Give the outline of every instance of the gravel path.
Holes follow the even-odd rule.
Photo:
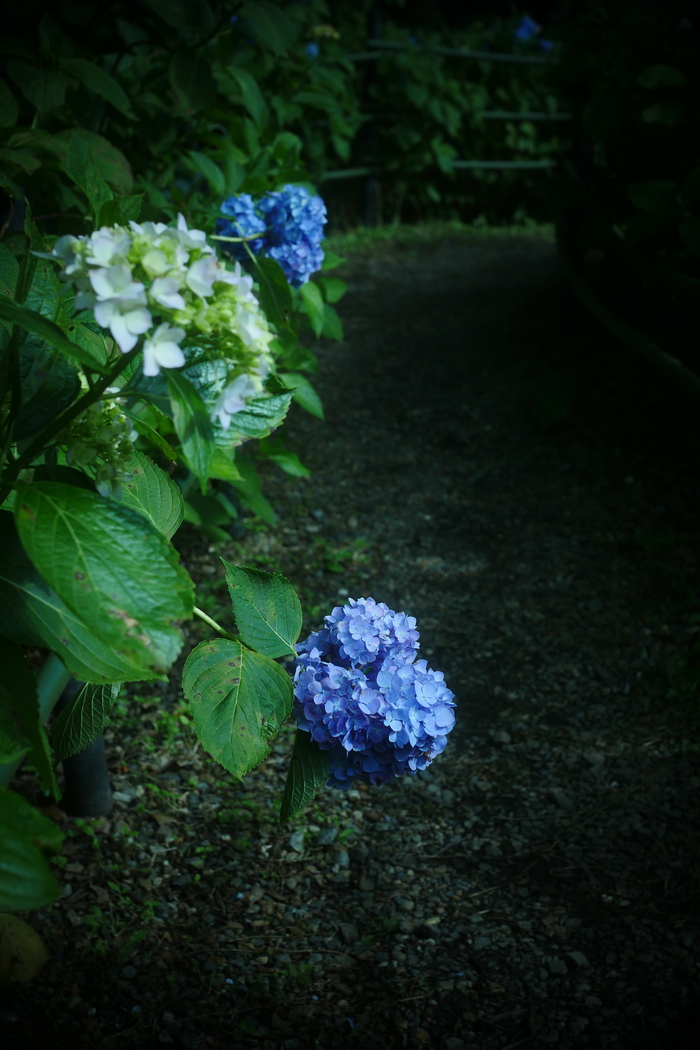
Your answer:
[[[448,1050],[691,1048],[699,996],[697,671],[699,510],[690,445],[692,426],[649,378],[629,379],[629,366],[577,312],[558,280],[552,244],[535,236],[476,240],[347,264],[350,292],[341,304],[346,344],[322,347],[319,379],[328,422],[295,414],[288,432],[314,473],[308,481],[265,472],[264,487],[281,523],[216,552],[197,536],[184,537],[185,557],[214,613],[221,610],[224,593],[217,556],[282,569],[302,592],[310,628],[343,597],[369,595],[417,616],[424,654],[458,696],[458,723],[445,753],[426,773],[378,789],[322,792],[297,822],[279,831],[274,816],[287,762],[288,734],[242,787],[230,784],[195,748],[185,725],[165,747],[158,711],[178,704],[174,689],[142,698],[140,720],[112,734],[110,753],[117,797],[114,819],[97,823],[99,839],[75,828],[68,850],[69,888],[61,904],[32,920],[54,953],[44,976],[12,997],[4,1015],[12,1046],[329,1048],[439,1047]]]

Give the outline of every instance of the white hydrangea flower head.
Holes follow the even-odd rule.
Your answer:
[[[219,396],[212,412],[212,419],[218,419],[223,429],[228,431],[232,416],[243,410],[248,400],[255,396],[259,393],[258,385],[248,374],[240,374],[226,386]]]

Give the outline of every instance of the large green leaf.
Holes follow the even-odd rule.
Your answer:
[[[125,659],[141,667],[146,678],[151,671],[166,672],[180,652],[182,637],[176,623],[193,615],[193,584],[178,562],[176,552],[140,513],[91,492],[61,483],[43,482],[19,487],[15,515],[19,537],[34,566],[70,609],[91,625],[100,639]]]
[[[244,5],[243,14],[248,31],[261,45],[277,54],[282,54],[293,44],[300,26],[276,5],[268,0],[250,0]]]
[[[0,127],[14,127],[19,113],[19,106],[15,97],[4,81],[0,81]]]
[[[98,683],[141,680],[161,677],[155,672],[145,672],[141,666],[122,657],[110,646],[106,645],[91,626],[70,610],[41,577],[29,560],[17,536],[12,515],[0,513],[0,633],[20,644],[49,648],[58,654],[68,670],[81,680]]]
[[[8,729],[7,715],[15,722],[21,736],[28,744],[21,753],[27,752],[40,777],[43,789],[56,798],[60,797],[50,757],[47,738],[39,714],[36,680],[21,650],[6,639],[0,637],[0,665],[2,669],[2,678],[0,682],[0,705],[6,730]],[[0,761],[9,761],[11,757],[2,755]]]
[[[241,455],[236,458],[236,463],[241,479],[232,481],[234,487],[239,495],[242,502],[262,520],[273,526],[277,523],[276,515],[271,505],[262,493],[260,479],[254,464],[248,457]]]
[[[75,127],[59,132],[53,136],[54,148],[59,148],[62,141],[67,154],[71,139],[80,138],[87,146],[94,168],[95,175],[106,182],[120,194],[131,194],[133,187],[133,174],[128,160],[125,155],[104,137],[83,127]]]
[[[104,686],[86,684],[51,723],[51,735],[54,747],[56,764],[61,763],[66,758],[81,752],[98,738],[107,724],[113,707],[119,694],[120,682]]]
[[[183,677],[183,690],[191,705],[196,730],[203,747],[238,779],[259,764],[269,752],[269,742],[276,734],[291,710],[292,698],[292,683],[290,677],[270,658],[246,649],[241,643],[225,638],[199,644],[186,661]]]
[[[214,450],[214,434],[212,422],[206,407],[194,386],[183,374],[175,370],[169,370],[167,374],[167,383],[175,429],[188,465],[203,485],[208,478]]]
[[[634,205],[644,211],[657,212],[672,212],[677,210],[677,189],[676,184],[668,180],[657,179],[641,182],[632,183],[628,188],[629,198]]]
[[[243,102],[250,115],[259,127],[264,127],[268,119],[269,111],[266,103],[257,81],[250,73],[243,69],[231,66],[230,73],[237,83],[240,90]]]
[[[216,197],[221,198],[225,195],[226,179],[224,173],[217,163],[205,154],[194,150],[189,150],[188,155],[189,161],[193,169],[203,175],[207,182],[212,194]]]
[[[179,489],[167,474],[142,452],[135,450],[124,467],[129,479],[123,482],[121,502],[142,514],[161,533],[169,540],[183,521],[183,500]]]
[[[279,574],[272,574],[256,568],[232,565],[222,558],[238,632],[245,643],[258,652],[273,658],[289,655],[296,655],[294,644],[300,633],[302,622],[302,611],[298,596],[287,579]]]
[[[280,810],[280,823],[284,823],[298,814],[314,797],[321,786],[326,782],[329,772],[328,752],[324,751],[313,741],[309,732],[297,729]]]
[[[135,118],[129,99],[121,85],[108,73],[94,62],[77,57],[72,58],[64,57],[59,60],[60,67],[81,82],[85,87],[99,95],[127,117],[131,119]]]
[[[5,297],[14,298],[19,269],[19,265],[13,254],[8,250],[6,246],[0,243],[0,297]]]
[[[61,891],[49,867],[45,854],[59,852],[63,838],[56,826],[22,797],[4,788],[0,788],[0,841],[2,845],[0,852],[0,911],[10,912],[23,911],[43,907],[58,899]]]
[[[38,110],[43,113],[62,105],[65,97],[66,77],[57,71],[46,68],[41,69],[34,65],[19,59],[12,59],[7,64],[8,73],[23,93],[26,99]]]

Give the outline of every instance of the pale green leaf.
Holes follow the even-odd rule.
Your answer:
[[[183,501],[179,488],[164,471],[142,452],[135,450],[123,467],[127,478],[123,480],[121,502],[142,514],[161,533],[169,540],[178,528],[183,518]]]
[[[294,645],[300,633],[302,622],[302,612],[298,596],[287,579],[276,573],[272,574],[256,568],[232,565],[222,558],[239,635],[247,645],[259,652],[272,658],[297,654]]]
[[[321,334],[324,327],[324,306],[323,297],[318,286],[312,282],[308,282],[300,287],[300,293],[303,305],[303,310],[309,318],[314,333],[318,338]]]
[[[150,671],[166,672],[179,653],[183,639],[176,623],[192,616],[194,586],[168,542],[138,512],[86,490],[55,482],[42,482],[20,487],[14,515],[22,544],[38,572],[72,610],[90,625],[103,642],[126,660],[141,666],[146,677]]]
[[[175,429],[188,465],[203,486],[206,482],[214,451],[214,434],[212,422],[206,407],[194,386],[182,373],[172,369],[167,372],[167,384]]]
[[[128,118],[136,119],[127,95],[121,85],[108,73],[94,62],[78,57],[64,57],[59,60],[60,67],[66,72],[72,75],[86,87],[103,98]]]
[[[324,411],[320,397],[311,383],[306,377],[298,373],[284,372],[277,375],[281,382],[289,389],[293,391],[293,397],[305,411],[319,419],[324,419]]]

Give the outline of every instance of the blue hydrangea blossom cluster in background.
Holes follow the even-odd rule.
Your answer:
[[[534,39],[542,30],[542,26],[537,23],[529,16],[525,14],[514,31],[514,38],[520,41],[528,41]],[[553,47],[553,42],[540,38],[537,43],[540,50],[551,51]]]
[[[241,194],[223,201],[221,209],[224,216],[216,221],[215,236],[252,238],[245,242],[255,254],[261,253],[274,259],[280,264],[290,284],[297,288],[307,282],[312,274],[320,269],[325,255],[320,246],[323,236],[323,227],[327,220],[325,204],[322,199],[300,186],[286,185],[282,190],[268,192],[256,204],[250,194]],[[242,261],[248,258],[245,244],[223,243],[222,251]]]
[[[325,619],[326,627],[298,645],[294,681],[295,707],[299,729],[309,732],[316,743],[329,754],[329,786],[345,788],[356,780],[375,785],[423,769],[445,748],[447,735],[455,724],[453,694],[446,686],[442,672],[430,670],[425,660],[416,659],[419,638],[415,618],[394,611],[370,598],[361,598],[335,608]]]

